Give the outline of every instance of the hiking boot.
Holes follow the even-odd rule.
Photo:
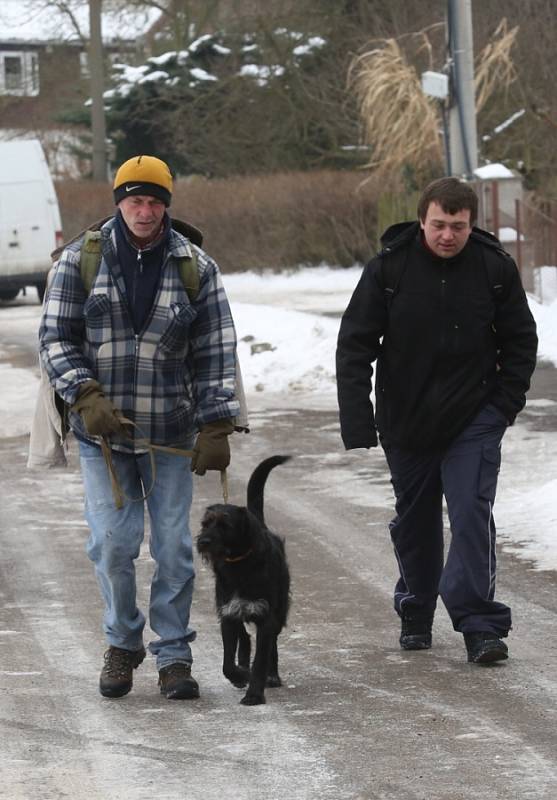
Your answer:
[[[113,698],[124,696],[132,689],[133,681],[133,669],[137,668],[145,658],[146,652],[143,647],[137,651],[131,651],[112,646],[103,654],[105,662],[100,675],[99,689],[102,696]]]
[[[468,656],[468,662],[484,664],[507,659],[508,657],[508,647],[496,634],[488,632],[481,631],[479,632],[464,633],[464,638]]]
[[[432,629],[433,617],[414,617],[405,615],[401,617],[401,632],[399,641],[400,647],[404,650],[421,650],[430,649],[432,645]]]
[[[197,681],[191,676],[191,665],[185,663],[177,662],[164,667],[159,670],[159,683],[161,694],[165,695],[167,699],[194,699],[199,697],[199,687]]]

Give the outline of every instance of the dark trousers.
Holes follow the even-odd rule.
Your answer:
[[[487,631],[505,637],[511,626],[511,613],[507,606],[494,600],[496,571],[495,528],[493,509],[501,457],[500,445],[507,423],[502,413],[488,404],[444,451],[424,453],[406,451],[388,443],[383,443],[396,498],[396,516],[390,525],[391,536],[399,566],[400,576],[395,588],[394,606],[398,614],[417,617],[434,615],[438,595],[442,597],[455,629],[460,632]],[[442,503],[445,496],[451,531],[451,540],[446,561],[444,555]]]

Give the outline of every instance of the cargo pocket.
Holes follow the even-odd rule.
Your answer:
[[[158,350],[168,354],[177,354],[185,351],[188,341],[188,334],[191,324],[197,315],[197,311],[191,304],[181,303],[172,303],[169,310],[170,320],[167,326],[163,332],[159,341]]]
[[[498,477],[501,461],[501,453],[500,448],[489,445],[484,445],[482,452],[479,475],[478,494],[480,498],[494,502],[495,498]]]

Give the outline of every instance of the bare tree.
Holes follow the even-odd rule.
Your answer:
[[[157,27],[157,32],[161,38],[164,47],[172,46],[175,50],[183,50],[194,40],[204,34],[212,32],[218,27],[223,15],[223,7],[235,3],[223,0],[123,0],[128,7],[144,8],[152,8],[158,10],[161,14],[161,20]]]
[[[95,181],[107,181],[107,173],[106,125],[103,96],[104,92],[104,80],[102,30],[102,0],[89,0],[90,39],[89,46],[89,62],[92,110],[91,114],[92,128],[92,176]]]

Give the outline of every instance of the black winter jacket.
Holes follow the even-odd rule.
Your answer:
[[[337,350],[337,385],[342,439],[347,449],[377,446],[377,429],[384,440],[410,450],[423,451],[446,447],[485,405],[492,402],[511,423],[522,408],[536,362],[537,340],[536,329],[515,263],[495,237],[475,228],[463,250],[450,260],[437,257],[422,244],[419,223],[403,223],[389,228],[381,239],[383,249],[365,268],[341,321]],[[391,258],[405,259],[396,293],[385,292]],[[486,259],[497,259],[496,265],[502,278],[500,295],[496,297],[490,282]],[[371,395],[372,364],[377,359],[375,420]]]

